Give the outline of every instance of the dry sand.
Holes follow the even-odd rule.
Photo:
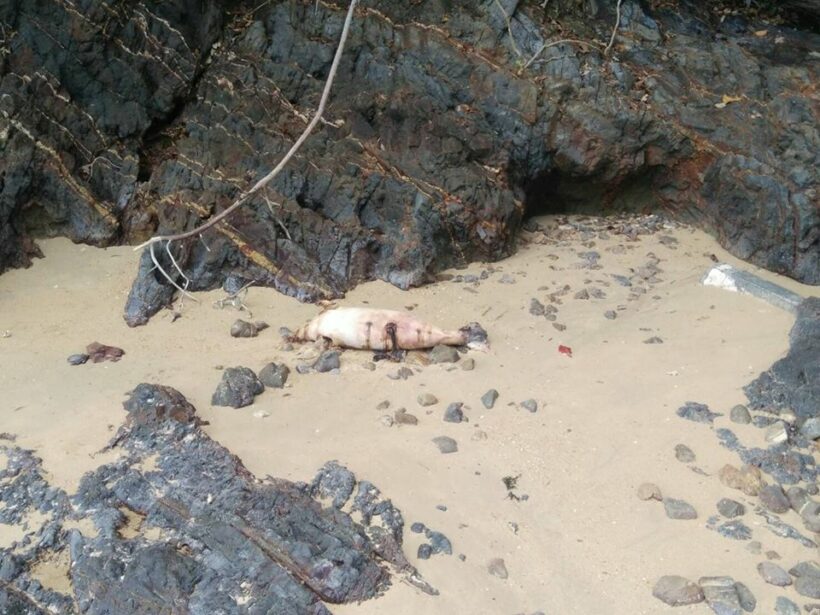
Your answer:
[[[776,595],[798,598],[794,591],[765,585],[755,567],[764,558],[704,527],[719,498],[750,499],[721,485],[715,473],[725,463],[738,463],[736,455],[720,447],[710,427],[677,418],[674,410],[690,399],[725,414],[715,426],[731,426],[747,445],[762,445],[762,431],[729,423],[728,409],[745,400],[741,387],[785,353],[792,316],[761,301],[698,284],[712,254],[806,295],[819,292],[736,261],[703,233],[683,228],[667,232],[679,241],[673,250],[652,234],[632,243],[620,235],[595,243],[603,270],[578,269],[580,242],[551,245],[525,244],[478,286],[447,281],[406,292],[378,282],[364,284],[339,303],[415,310],[417,314],[449,329],[477,319],[490,332],[490,353],[472,353],[474,371],[443,365],[417,366],[417,374],[402,382],[387,378],[398,365],[380,363],[373,372],[364,368],[370,353],[345,351],[340,374],[292,374],[285,390],[266,390],[252,406],[237,410],[209,405],[223,366],[245,365],[257,371],[270,360],[293,366],[316,349],[307,346],[287,353],[276,331],[281,326],[298,327],[318,312],[316,306],[300,304],[269,289],[251,288],[246,301],[255,318],[272,326],[254,339],[232,339],[227,333],[238,312],[212,306],[224,292],[198,293],[198,305],[187,300],[177,321],[165,310],[144,327],[129,330],[120,316],[138,259],[129,248],[93,249],[57,239],[40,242],[46,257],[30,268],[0,275],[0,336],[0,384],[0,432],[16,433],[18,445],[37,451],[52,483],[73,491],[83,473],[113,458],[96,454],[124,419],[123,396],[139,382],[163,383],[181,390],[210,424],[206,432],[238,455],[256,475],[308,481],[323,463],[334,458],[377,486],[402,510],[407,526],[418,520],[450,537],[455,553],[416,562],[419,535],[405,531],[406,554],[441,595],[433,598],[399,582],[377,600],[331,608],[338,614],[486,614],[711,613],[705,604],[671,610],[651,595],[652,585],[660,575],[729,575],[748,584],[759,600],[758,613],[773,613]],[[651,251],[661,259],[662,282],[635,302],[608,274],[626,274],[645,263]],[[635,490],[643,481],[657,482],[665,495],[685,499],[698,508],[698,520],[670,521],[660,503],[639,501]],[[768,532],[750,512],[745,519],[765,550],[776,549],[786,567],[817,554]],[[127,353],[120,362],[69,366],[64,359],[94,341],[122,347]],[[558,308],[565,332],[527,311],[531,297],[540,299],[568,283],[572,289]],[[419,417],[418,426],[386,427],[376,406],[382,399]],[[444,423],[441,413],[451,401],[464,401],[469,423]],[[457,439],[459,452],[442,456],[430,441],[441,434]],[[674,459],[674,446],[680,442],[692,448],[698,459],[689,466]],[[505,581],[486,572],[489,559],[503,557],[510,576]],[[519,475],[517,494],[528,494],[527,501],[510,500],[501,478]],[[606,291],[606,299],[573,300],[573,293],[593,285]],[[494,409],[486,410],[478,399],[491,386],[501,393]],[[415,399],[424,391],[438,396],[439,404],[422,409]],[[2,544],[19,537],[21,529],[0,526]],[[540,402],[535,415],[517,406],[528,397]],[[46,563],[43,577],[53,586],[60,586]],[[458,274],[479,273],[488,267],[477,264]],[[560,343],[573,349],[571,358],[557,352]],[[643,344],[650,336],[661,336],[663,344]],[[614,321],[603,315],[624,305]],[[515,284],[499,283],[504,273],[514,277]],[[265,418],[253,417],[258,409],[271,413]]]

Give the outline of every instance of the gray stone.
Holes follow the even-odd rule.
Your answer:
[[[685,501],[666,497],[663,502],[667,517],[678,520],[689,520],[697,518],[697,513],[694,507]]]
[[[393,419],[396,424],[401,425],[418,425],[418,418],[414,415],[407,412],[405,408],[398,408],[394,413]]]
[[[545,306],[539,301],[535,298],[531,298],[530,303],[529,309],[529,313],[534,316],[543,316],[545,313]]]
[[[454,453],[458,451],[458,446],[456,441],[452,438],[445,436],[440,436],[432,439],[433,442],[438,448],[441,453],[446,454]]]
[[[798,605],[786,597],[781,596],[776,599],[775,610],[775,615],[801,615]]]
[[[739,404],[733,407],[730,412],[730,420],[735,423],[740,424],[748,424],[752,421],[751,416],[746,406]]]
[[[767,485],[760,490],[759,497],[762,504],[769,510],[775,513],[786,513],[790,508],[790,503],[783,490],[779,485]]]
[[[314,370],[320,373],[325,373],[340,368],[340,352],[335,350],[329,350],[324,352],[323,352],[312,366]]]
[[[689,401],[686,403],[677,410],[676,413],[679,417],[696,422],[712,424],[715,418],[722,416],[721,414],[712,412],[707,405]]]
[[[423,407],[434,405],[438,402],[438,398],[434,395],[428,392],[417,395],[417,400],[418,404]]]
[[[262,368],[262,369],[259,373],[259,379],[266,387],[277,388],[283,388],[287,381],[290,373],[290,369],[286,365],[282,364],[269,363]]]
[[[238,318],[231,327],[230,332],[230,336],[238,338],[243,338],[256,337],[258,333],[270,326],[267,323],[259,321],[251,323]]]
[[[609,310],[604,313],[604,316],[606,319],[613,320],[617,318],[617,314],[614,310]]]
[[[484,406],[488,409],[492,409],[499,395],[498,391],[494,389],[490,389],[481,397],[481,401]]]
[[[644,344],[664,344],[663,339],[657,336],[653,336],[643,341]]]
[[[820,417],[809,417],[800,428],[800,433],[805,437],[811,440],[815,440],[820,439]]]
[[[529,412],[534,413],[538,410],[538,404],[536,400],[532,399],[528,399],[521,402],[521,406]]]
[[[67,361],[70,365],[75,366],[85,364],[89,359],[89,354],[71,354],[67,359]]]
[[[462,410],[463,403],[459,402],[454,402],[449,405],[445,411],[442,419],[446,422],[457,423],[461,423],[464,419],[464,414]]]
[[[388,400],[384,400],[377,404],[376,409],[379,410],[384,410],[390,407],[390,401]]]
[[[475,360],[472,358],[466,358],[460,362],[461,368],[465,371],[472,371],[475,366]]]
[[[794,486],[790,486],[786,491],[786,495],[789,501],[790,507],[799,514],[803,508],[810,500],[806,491],[800,487]]]
[[[814,599],[820,599],[820,576],[804,574],[795,579],[794,583],[795,589],[800,595]]]
[[[652,592],[653,596],[671,606],[678,606],[698,603],[704,601],[704,595],[700,586],[693,582],[683,577],[672,575],[668,575],[660,578],[656,583]]]
[[[422,543],[424,544],[419,545],[418,549],[417,554],[418,559],[426,560],[430,558],[433,552],[432,546],[426,543]]]
[[[735,582],[735,589],[742,609],[747,612],[752,612],[755,610],[757,603],[755,596],[743,582]]]
[[[677,460],[683,463],[690,463],[695,461],[696,457],[693,451],[687,446],[683,444],[679,444],[675,446],[675,455]]]
[[[415,533],[419,533],[419,534],[424,532],[426,528],[425,524],[424,524],[420,522],[414,522],[410,527],[411,532]]]
[[[770,561],[765,561],[758,564],[757,569],[761,577],[768,583],[777,586],[787,586],[792,584],[791,578],[787,572],[778,565]]]
[[[215,406],[227,406],[238,408],[252,404],[255,396],[264,391],[264,386],[253,371],[246,367],[234,367],[224,370],[222,379],[212,397],[211,403]]]
[[[807,576],[820,577],[820,564],[816,561],[801,561],[790,569],[788,573],[795,577]]]
[[[450,540],[445,535],[440,532],[425,528],[425,536],[429,539],[433,554],[443,553],[448,555],[452,555],[452,546]]]
[[[429,352],[428,356],[431,363],[439,364],[440,363],[451,363],[459,361],[460,357],[459,353],[453,346],[437,345]]]
[[[742,608],[734,580],[730,577],[725,576],[721,577],[703,577],[699,579],[699,584],[702,588],[705,599],[710,608],[718,615],[742,615]]]
[[[717,502],[717,508],[721,515],[728,518],[733,518],[744,515],[746,511],[744,504],[728,498],[723,498]]]
[[[488,571],[491,575],[495,576],[501,579],[508,579],[508,572],[504,560],[501,558],[492,558],[489,562],[487,567]]]

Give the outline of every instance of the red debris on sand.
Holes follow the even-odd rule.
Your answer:
[[[572,356],[572,348],[564,345],[559,345],[558,348],[559,353],[565,354],[566,355],[571,358]]]

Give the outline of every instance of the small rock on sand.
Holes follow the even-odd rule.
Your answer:
[[[438,448],[441,453],[446,454],[454,453],[458,451],[458,446],[456,441],[452,438],[445,436],[438,436],[432,440],[433,442]]]
[[[687,402],[676,411],[676,414],[680,417],[691,421],[703,423],[712,424],[715,418],[722,416],[721,414],[712,412],[707,405],[689,401]]]
[[[488,571],[491,575],[495,576],[501,579],[508,579],[508,572],[504,560],[501,558],[492,558],[489,562],[487,567]]]
[[[283,388],[290,374],[290,370],[286,365],[282,364],[278,365],[274,363],[268,363],[259,373],[259,379],[265,386],[273,388]]]
[[[85,364],[89,359],[89,355],[85,354],[71,354],[67,359],[67,361],[70,365],[75,366]]]
[[[617,318],[617,314],[614,310],[609,310],[604,313],[604,316],[606,319],[613,320]]]
[[[535,298],[531,298],[530,303],[529,309],[529,313],[534,316],[543,316],[545,313],[545,307],[540,301]]]
[[[461,423],[464,419],[464,414],[462,410],[463,403],[459,402],[455,402],[450,404],[447,408],[444,413],[443,420],[446,422],[457,423]]]
[[[328,372],[340,368],[340,351],[330,350],[322,353],[313,365],[313,367],[317,372],[322,373]]]
[[[765,561],[758,564],[757,569],[761,577],[768,583],[777,586],[787,586],[792,584],[792,580],[789,574],[782,568],[778,565],[770,561]]]
[[[394,412],[394,416],[393,418],[395,423],[401,425],[418,425],[418,418],[414,415],[407,412],[405,408],[399,408]]]
[[[461,361],[461,366],[462,370],[467,371],[472,371],[475,366],[475,360],[472,358],[468,358]]]
[[[683,520],[697,519],[697,513],[694,507],[688,503],[682,500],[667,497],[663,499],[664,507],[667,515],[670,519]]]
[[[704,601],[704,595],[702,590],[699,585],[685,578],[674,575],[668,575],[660,578],[656,583],[653,589],[653,596],[671,606],[678,606],[698,603]]]
[[[734,580],[730,577],[726,576],[720,577],[701,577],[698,582],[701,587],[706,601],[715,613],[722,615],[740,615],[741,609],[740,601]]]
[[[423,407],[434,405],[438,402],[438,398],[434,395],[430,393],[423,393],[418,395],[417,400],[418,404]]]
[[[775,615],[801,615],[798,605],[786,597],[781,596],[776,599],[775,608]]]
[[[384,410],[390,407],[390,401],[388,400],[383,400],[383,401],[378,404],[377,403],[376,409],[379,410]]]
[[[739,404],[733,407],[730,412],[730,420],[735,423],[740,424],[749,424],[751,421],[751,416],[746,406]]]
[[[780,486],[781,485],[769,485],[764,487],[760,490],[759,497],[764,506],[769,510],[775,513],[786,513],[790,508],[790,504],[788,499]]]
[[[488,409],[492,409],[499,395],[498,391],[494,389],[490,389],[481,397],[481,401],[484,406]]]
[[[741,607],[747,612],[753,612],[757,606],[756,598],[746,585],[741,582],[735,582],[735,588]]]
[[[752,496],[757,496],[765,484],[761,476],[760,470],[756,466],[745,465],[739,470],[730,464],[726,464],[719,470],[718,475],[720,482],[731,488],[740,490],[747,495]]]
[[[721,515],[727,518],[734,518],[745,514],[745,506],[741,503],[731,499],[723,498],[717,502],[717,508]]]
[[[538,404],[536,400],[532,399],[528,399],[521,402],[521,406],[525,409],[534,414],[538,409]]]
[[[657,336],[653,336],[643,341],[644,344],[664,344],[663,339]]]
[[[638,498],[645,501],[653,499],[661,502],[663,499],[660,488],[656,485],[652,483],[643,483],[638,487],[637,494]]]
[[[675,455],[677,460],[683,463],[689,463],[695,461],[696,457],[693,451],[687,446],[683,444],[679,444],[675,446]]]
[[[797,577],[794,583],[797,594],[814,599],[820,599],[820,576],[804,575],[803,576]]]
[[[227,406],[238,408],[252,404],[255,396],[263,392],[264,387],[252,370],[246,367],[235,367],[226,369],[223,373],[222,379],[212,397],[211,404],[217,406]]]
[[[237,338],[243,338],[256,337],[258,333],[270,326],[267,323],[259,321],[253,323],[245,321],[241,319],[237,319],[230,328],[230,336]]]
[[[453,346],[437,345],[430,351],[428,356],[431,363],[450,363],[457,362],[460,357],[458,352]]]
[[[432,546],[428,544],[424,543],[419,545],[418,549],[417,554],[418,559],[426,560],[430,558],[433,552]]]

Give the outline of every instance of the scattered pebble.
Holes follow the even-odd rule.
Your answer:
[[[312,366],[314,370],[320,373],[325,373],[340,368],[340,352],[335,350],[330,350],[322,353]]]
[[[89,355],[90,360],[94,363],[105,361],[117,362],[126,352],[122,349],[117,347],[105,345],[97,342],[93,342],[86,347],[86,354]]]
[[[430,393],[423,393],[417,396],[417,400],[418,404],[423,407],[434,405],[439,402],[436,396]]]
[[[638,487],[637,494],[638,498],[645,501],[652,499],[659,501],[663,500],[660,488],[656,485],[652,483],[643,483]]]
[[[790,575],[782,568],[778,565],[770,561],[765,561],[758,564],[757,569],[762,578],[768,583],[777,586],[787,586],[793,584]]]
[[[460,356],[457,350],[453,346],[437,345],[429,352],[428,357],[431,363],[451,363],[459,361]]]
[[[566,330],[567,326],[556,322],[552,323],[554,328],[560,332],[562,332]]]
[[[286,365],[282,364],[278,365],[274,363],[267,363],[259,373],[259,379],[265,386],[273,388],[283,388],[287,381],[290,373],[290,369]]]
[[[644,344],[662,344],[664,343],[663,339],[657,336],[653,336],[643,341]]]
[[[687,446],[683,444],[678,444],[675,448],[675,455],[677,460],[683,463],[690,463],[695,461],[696,457],[693,451]]]
[[[727,518],[733,518],[744,515],[746,511],[743,504],[734,500],[726,498],[723,498],[717,502],[717,508],[721,515]]]
[[[464,414],[462,410],[463,403],[459,402],[455,402],[450,404],[447,408],[444,413],[443,420],[446,422],[457,423],[461,423],[464,419]]]
[[[538,409],[538,402],[533,399],[528,399],[521,402],[521,406],[525,409],[534,414]]]
[[[508,572],[506,568],[504,560],[500,558],[492,558],[488,564],[487,569],[490,574],[501,579],[508,579]]]
[[[445,512],[448,510],[447,506],[442,504],[438,504],[437,506],[436,504],[436,509],[440,511]]]
[[[472,358],[468,358],[461,361],[461,366],[462,370],[467,371],[472,371],[475,366],[475,360]]]
[[[798,605],[786,597],[781,596],[776,599],[775,610],[775,615],[801,615]]]
[[[752,496],[757,496],[765,485],[761,476],[760,470],[757,467],[746,464],[739,470],[730,464],[726,464],[718,471],[718,476],[721,483],[731,488],[740,490],[747,495]]]
[[[529,313],[534,316],[543,316],[545,313],[545,306],[539,301],[535,298],[531,298],[530,303],[529,309]]]
[[[729,615],[740,615],[741,611],[740,601],[734,580],[730,577],[724,576],[720,577],[703,577],[698,580],[703,592],[706,601],[715,613]]]
[[[71,354],[67,359],[67,361],[70,365],[75,366],[85,364],[89,359],[89,354]]]
[[[759,497],[764,506],[769,510],[775,513],[784,513],[790,510],[790,503],[780,485],[769,485],[764,487],[760,490]]]
[[[671,519],[682,520],[697,519],[697,513],[694,507],[688,503],[682,500],[667,497],[663,499],[663,502],[667,517]]]
[[[442,454],[454,453],[458,451],[458,446],[456,441],[452,438],[445,436],[438,436],[432,440]]]
[[[410,527],[411,532],[420,534],[424,532],[426,528],[426,527],[423,523],[419,522],[414,522]]]
[[[617,318],[617,314],[614,310],[609,310],[604,313],[604,316],[606,319],[613,320]]]
[[[253,371],[246,367],[232,367],[223,371],[222,379],[212,397],[211,403],[215,406],[227,406],[238,408],[252,404],[255,396],[264,391],[264,386]]]
[[[486,409],[492,409],[499,395],[498,391],[494,389],[490,389],[481,397],[481,401]]]
[[[417,554],[418,559],[426,560],[430,558],[433,552],[432,546],[426,543],[422,543],[424,544],[419,545],[418,549]]]
[[[751,416],[746,406],[739,404],[733,407],[730,412],[730,420],[735,423],[740,424],[749,424],[751,421]]]
[[[443,553],[448,555],[452,555],[452,546],[450,540],[445,535],[440,532],[434,531],[427,528],[425,530],[425,535],[430,541],[433,554]]]
[[[721,414],[712,412],[707,405],[689,401],[687,402],[676,411],[677,416],[691,421],[703,423],[712,424],[715,418],[722,416]]]
[[[407,367],[403,366],[404,367],[399,368],[395,374],[388,374],[388,378],[395,380],[406,380],[413,375],[413,371]]]
[[[230,336],[237,338],[246,338],[255,337],[263,330],[269,327],[267,323],[259,321],[253,323],[245,321],[241,319],[237,319],[230,328]]]
[[[414,415],[407,412],[405,408],[398,408],[394,413],[393,419],[395,424],[404,425],[418,425],[418,418]]]
[[[376,409],[379,410],[384,410],[390,407],[390,401],[388,400],[383,400],[383,401],[378,404],[377,403]]]
[[[652,592],[653,596],[671,606],[676,606],[694,604],[704,601],[704,595],[700,586],[693,582],[685,578],[674,575],[668,575],[660,578],[656,583]]]

